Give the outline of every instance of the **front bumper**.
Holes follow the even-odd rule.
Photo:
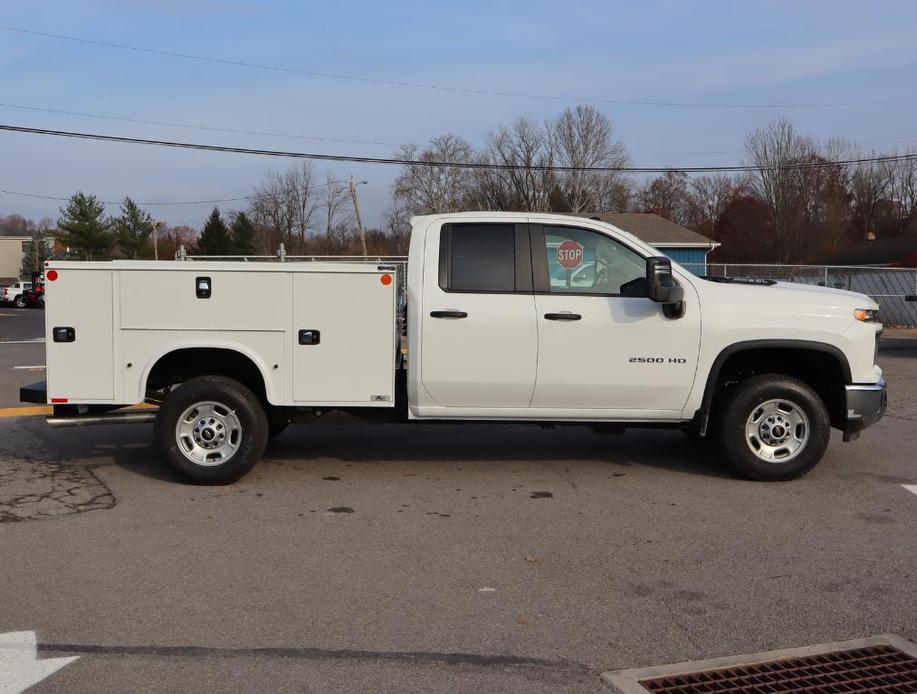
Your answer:
[[[877,384],[855,384],[846,386],[846,409],[847,415],[844,436],[845,441],[855,440],[862,430],[870,426],[883,417],[887,408],[887,385],[885,379],[881,378]]]

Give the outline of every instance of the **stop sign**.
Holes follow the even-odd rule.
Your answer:
[[[581,244],[573,240],[568,239],[562,242],[557,249],[557,261],[565,270],[574,270],[582,264],[583,260],[583,248]]]

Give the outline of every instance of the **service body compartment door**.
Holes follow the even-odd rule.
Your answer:
[[[285,330],[288,324],[289,312],[288,296],[290,291],[289,274],[283,272],[215,269],[207,263],[194,263],[194,270],[127,269],[121,271],[121,327],[127,329],[158,330],[201,330],[220,331],[233,330],[243,327],[247,330]],[[197,293],[199,281],[208,289],[206,295]]]
[[[391,273],[373,272],[303,272],[293,274],[293,320],[292,343],[294,387],[293,398],[297,405],[380,406],[389,407],[394,406],[395,323],[395,283]]]
[[[72,403],[113,401],[114,395],[113,322],[113,273],[106,267],[100,270],[64,268],[57,270],[57,280],[46,282],[46,372],[49,398],[65,398]]]

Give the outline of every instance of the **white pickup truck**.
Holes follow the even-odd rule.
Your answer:
[[[20,308],[25,308],[26,304],[25,299],[25,293],[32,289],[32,282],[22,281],[18,281],[0,290],[0,302],[5,303],[11,303]]]
[[[804,474],[823,458],[832,426],[850,440],[885,414],[886,385],[875,359],[878,337],[877,304],[864,294],[769,281],[715,281],[693,275],[633,236],[604,222],[562,215],[481,212],[414,217],[406,280],[406,311],[399,301],[399,267],[382,263],[247,263],[180,261],[48,262],[46,269],[47,382],[22,389],[22,400],[53,404],[52,426],[155,420],[155,440],[165,460],[185,477],[201,483],[226,484],[245,474],[261,458],[268,440],[295,418],[319,417],[333,410],[393,421],[447,420],[584,424],[608,431],[631,426],[679,427],[694,435],[715,437],[724,458],[754,480],[784,480]],[[148,409],[123,408],[146,402]]]

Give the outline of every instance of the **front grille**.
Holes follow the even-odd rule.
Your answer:
[[[757,663],[750,665],[639,680],[643,688],[655,694],[703,694],[736,693],[744,694],[804,692],[808,694],[840,694],[848,692],[867,692],[879,694],[917,694],[917,659],[891,646],[881,645],[869,647],[837,651],[816,655]]]

